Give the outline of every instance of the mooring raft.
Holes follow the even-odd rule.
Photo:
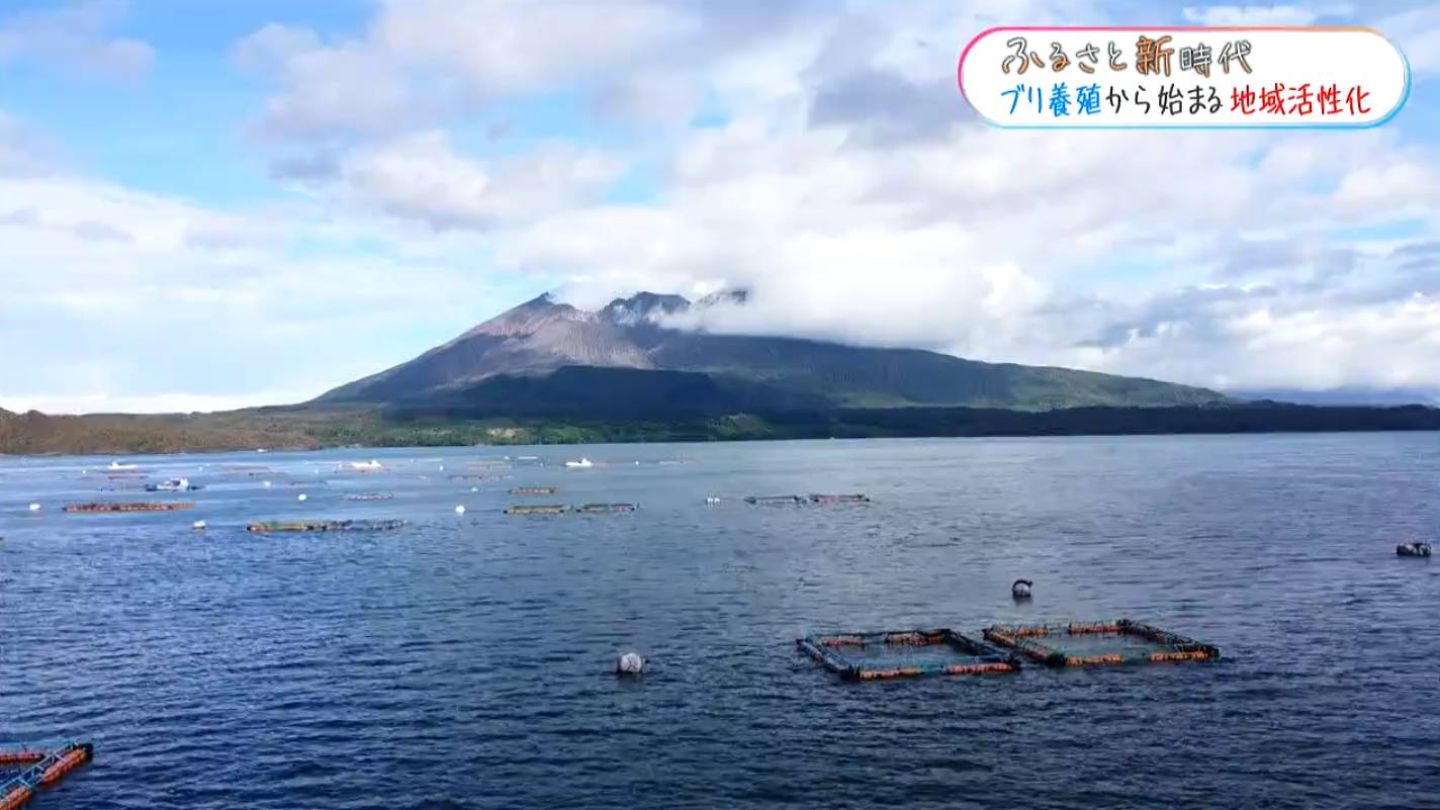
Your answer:
[[[324,521],[291,521],[250,523],[246,530],[253,533],[308,533],[331,532],[363,532],[393,530],[405,526],[406,522],[402,520],[328,520]]]
[[[951,630],[941,629],[811,635],[796,641],[798,648],[831,671],[845,679],[862,681],[937,675],[985,675],[1014,673],[1020,669],[1019,661],[1011,654],[982,641],[973,639]],[[949,657],[937,656],[927,661],[906,660],[902,653],[918,648],[931,648],[953,654]],[[860,661],[857,656],[846,655],[846,651],[879,651],[882,656],[869,661]],[[885,660],[883,655],[900,653],[898,660]]]
[[[982,633],[986,640],[1013,650],[1035,661],[1054,667],[1069,667],[1147,663],[1210,661],[1220,657],[1218,647],[1143,623],[1123,618],[1112,622],[1078,623],[1058,625],[991,626]],[[1074,649],[1075,643],[1083,643],[1093,648],[1082,652]]]
[[[31,800],[39,788],[53,787],[72,772],[93,758],[93,746],[88,743],[70,742],[49,751],[27,747],[0,751],[0,770],[21,769],[18,774],[11,776],[0,775],[0,810],[16,810]]]
[[[510,489],[510,494],[520,496],[556,495],[559,491],[558,488],[545,486],[521,486]]]
[[[95,503],[73,504],[64,506],[63,511],[69,513],[110,513],[151,512],[165,512],[189,509],[194,508],[194,503],[188,502],[173,502],[171,503]]]

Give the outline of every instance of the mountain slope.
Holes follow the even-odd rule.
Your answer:
[[[646,411],[707,412],[736,408],[757,411],[847,407],[967,406],[1039,410],[1083,406],[1160,406],[1209,404],[1224,401],[1224,396],[1212,391],[1156,381],[1065,369],[978,362],[922,350],[867,348],[805,339],[716,334],[667,328],[656,320],[704,304],[744,305],[744,294],[717,296],[695,305],[678,296],[641,293],[590,313],[542,296],[510,310],[401,365],[332,390],[316,400],[319,404],[368,403],[416,409],[431,406],[453,411],[471,408],[477,413],[525,412],[535,407],[549,413],[566,404],[578,411],[592,404],[620,414],[627,396]],[[603,395],[582,393],[586,386],[622,386]],[[702,385],[693,375],[710,378]]]

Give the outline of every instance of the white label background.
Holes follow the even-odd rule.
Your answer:
[[[1161,28],[1145,29],[998,28],[983,33],[971,42],[960,61],[959,82],[966,99],[985,120],[1001,126],[1063,128],[1127,127],[1361,127],[1378,125],[1396,112],[1409,94],[1409,68],[1402,53],[1379,33],[1369,29]],[[1280,115],[1259,111],[1259,93],[1281,82],[1287,90],[1309,83],[1312,100],[1320,87],[1338,86],[1341,115],[1320,115],[1318,101],[1311,115]],[[1186,94],[1180,115],[1158,114],[1160,89],[1172,84],[1183,93],[1198,85],[1214,89],[1221,102],[1220,111],[1190,113],[1190,98]],[[1136,42],[1141,35],[1154,39],[1169,35],[1171,75],[1139,74],[1136,70]],[[1205,44],[1211,51],[1210,77],[1180,69],[1179,49]],[[1007,75],[1000,66],[1015,50],[1005,43],[1016,36],[1027,40],[1026,55],[1033,51],[1046,63],[1043,68],[1030,64],[1023,74],[1017,72],[1018,58]],[[1233,61],[1227,75],[1220,66],[1220,53],[1226,42],[1249,40],[1249,74]],[[1073,101],[1078,86],[1099,84],[1102,108],[1095,114],[1078,115]],[[1051,86],[1064,81],[1072,101],[1069,116],[1053,116],[1049,104]],[[1233,89],[1247,87],[1258,97],[1251,116],[1231,108]],[[1045,96],[1039,112],[1022,92],[1012,114],[1009,92],[1019,85],[1038,88]],[[1076,53],[1088,44],[1095,44],[1100,56],[1092,74],[1080,71]],[[1368,114],[1351,114],[1344,98],[1353,86],[1363,87]],[[1052,42],[1060,43],[1071,64],[1059,73],[1052,71],[1050,57]],[[1116,110],[1105,98],[1111,87],[1129,92],[1131,100]],[[1108,44],[1112,42],[1121,50],[1125,71],[1113,71],[1109,66]],[[1152,107],[1149,113],[1133,102],[1139,86]]]

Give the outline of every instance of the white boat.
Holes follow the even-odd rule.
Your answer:
[[[583,457],[577,461],[566,461],[563,465],[567,468],[588,468],[593,466],[593,463],[587,458]]]
[[[110,470],[133,470],[138,469],[138,465],[132,464],[123,464],[118,461],[112,461],[108,468]]]
[[[197,485],[193,485],[185,478],[172,478],[160,483],[147,485],[145,489],[152,492],[186,492],[200,489],[201,487]]]
[[[368,462],[350,462],[349,465],[352,470],[364,472],[375,471],[379,471],[384,469],[382,465],[376,460],[373,459]]]

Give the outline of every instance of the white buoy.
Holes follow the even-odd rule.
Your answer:
[[[471,486],[470,492],[474,493],[478,492],[478,487]]]
[[[264,488],[268,488],[272,487],[272,482],[268,480],[267,480],[263,482],[263,486]]]
[[[628,676],[632,677],[642,675],[647,663],[645,659],[634,651],[621,654],[616,660],[616,674],[623,677]]]
[[[303,502],[308,500],[308,494],[302,493],[297,496],[297,501]]]
[[[713,496],[708,496],[706,499],[706,505],[713,505],[718,504],[722,501],[719,497]]]
[[[31,503],[28,507],[29,511],[33,512],[40,511],[41,507],[40,503]]]
[[[439,466],[439,471],[443,471],[445,470],[445,466],[442,464],[440,465]]]
[[[458,505],[454,508],[454,512],[458,515],[462,515],[466,513],[466,509],[464,505]]]
[[[197,530],[203,530],[207,528],[207,523],[203,520],[196,520],[192,525],[192,529]]]
[[[1012,585],[1012,597],[1017,600],[1026,599],[1031,598],[1031,591],[1033,583],[1029,580],[1023,579],[1018,579]]]

